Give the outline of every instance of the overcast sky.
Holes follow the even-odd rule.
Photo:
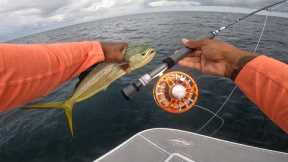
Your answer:
[[[171,10],[193,10],[216,11],[228,10],[240,12],[249,11],[241,8],[257,8],[262,7],[273,2],[279,1],[281,0],[0,0],[0,18],[1,22],[0,31],[0,41],[3,41],[32,33],[50,29],[66,25],[107,17],[111,17],[119,15],[144,12]],[[276,11],[285,12],[277,15],[288,17],[288,3],[276,9]],[[237,9],[231,9],[231,7],[237,7]]]

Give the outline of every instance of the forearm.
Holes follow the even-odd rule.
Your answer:
[[[70,43],[27,45],[4,44],[0,44],[0,111],[5,111],[17,106],[23,105],[30,101],[45,95],[57,88],[60,85],[66,81],[75,77],[93,65],[104,60],[104,56],[103,51],[99,42],[81,42],[77,43]]]
[[[285,64],[268,57],[264,56],[259,56],[252,60],[244,66],[237,76],[235,82],[246,95],[252,101],[274,122],[286,132],[288,133],[288,66]]]

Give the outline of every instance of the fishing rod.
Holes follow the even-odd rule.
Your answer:
[[[163,60],[161,65],[160,65],[156,68],[148,73],[147,73],[143,75],[137,80],[126,87],[122,89],[122,94],[123,94],[125,98],[129,100],[133,95],[136,92],[140,91],[141,87],[144,87],[150,83],[151,81],[159,76],[163,75],[164,72],[169,69],[173,67],[177,62],[183,58],[189,53],[193,52],[194,51],[188,48],[184,47],[180,49],[175,51],[174,54],[168,57]],[[284,0],[271,4],[259,9],[252,12],[244,16],[225,26],[219,28],[214,31],[209,32],[207,36],[202,37],[202,39],[211,39],[215,38],[218,34],[224,30],[229,28],[250,17],[262,11],[270,9],[274,7],[283,3],[287,2],[288,0]]]

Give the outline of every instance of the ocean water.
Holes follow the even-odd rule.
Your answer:
[[[47,43],[92,40],[115,41],[127,41],[131,44],[147,43],[156,48],[158,52],[157,56],[149,65],[118,80],[107,90],[77,105],[74,109],[74,124],[76,136],[71,138],[65,123],[65,118],[62,111],[56,110],[26,111],[19,109],[9,112],[0,114],[0,162],[48,162],[52,161],[63,162],[86,162],[94,160],[136,133],[145,129],[160,127],[177,128],[207,135],[231,141],[264,148],[288,152],[288,136],[276,126],[252,103],[248,100],[238,88],[218,115],[225,121],[223,122],[218,118],[213,119],[206,127],[201,128],[212,116],[212,114],[199,108],[195,108],[188,112],[180,115],[175,115],[167,113],[158,108],[153,99],[152,93],[153,83],[135,96],[132,101],[126,101],[121,95],[120,90],[143,73],[152,69],[165,57],[181,46],[180,42],[181,38],[196,38],[236,19],[242,15],[234,14],[191,12],[167,12],[125,16],[106,19],[71,26],[13,40],[12,43]],[[200,89],[200,98],[197,104],[216,113],[235,85],[230,81],[224,78],[203,75],[194,70],[175,67],[175,69],[188,72],[196,79]],[[271,17],[268,21],[266,29],[259,47],[258,52],[284,61],[288,61],[288,20],[283,18]],[[220,34],[218,38],[230,42],[239,47],[248,50],[254,50],[263,25],[265,17],[261,16],[255,16]]]

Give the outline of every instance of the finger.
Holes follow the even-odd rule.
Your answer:
[[[196,50],[186,55],[186,57],[200,57],[202,53],[202,51],[200,50]]]
[[[201,55],[200,58],[200,68],[201,70],[200,71],[204,72],[206,68],[205,68],[207,60],[206,59],[204,55]]]
[[[126,51],[128,47],[128,43],[124,42],[119,44],[120,48],[120,50],[122,53],[126,52]]]
[[[207,41],[206,39],[204,40],[200,40],[196,41],[187,39],[183,38],[185,39],[182,39],[182,43],[185,44],[183,45],[189,48],[196,49],[196,48],[200,48],[205,45],[206,45]]]
[[[184,67],[193,68],[199,70],[201,69],[200,60],[200,58],[198,57],[187,57],[183,59],[178,62],[179,65]]]
[[[118,62],[125,62],[124,58],[125,60],[125,55],[128,47],[128,43],[122,42],[117,44],[118,46],[116,49],[115,53],[117,53],[117,56],[116,57]]]
[[[184,62],[182,61],[187,62],[196,63],[200,63],[201,60],[200,57],[186,57],[182,59],[178,62]]]
[[[126,42],[100,42],[102,46],[102,47],[106,49],[107,48],[113,49],[114,51],[118,51],[122,52],[124,50],[128,48],[128,43]]]

